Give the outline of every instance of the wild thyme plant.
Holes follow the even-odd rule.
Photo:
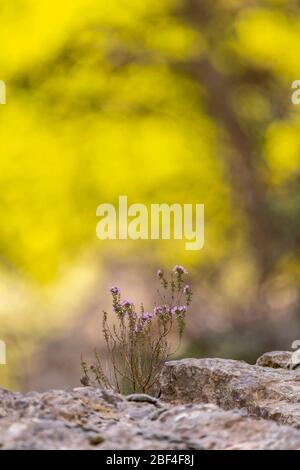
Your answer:
[[[96,384],[104,388],[110,388],[123,393],[133,393],[137,392],[150,393],[163,365],[176,351],[171,351],[169,342],[170,334],[176,331],[179,345],[185,328],[185,319],[192,297],[192,292],[190,286],[186,284],[184,279],[187,272],[185,268],[177,265],[173,269],[169,277],[166,277],[163,270],[158,270],[156,274],[161,287],[157,291],[160,302],[155,304],[153,310],[145,311],[143,303],[138,311],[133,303],[128,300],[122,299],[119,287],[111,287],[113,313],[116,320],[111,327],[108,322],[108,313],[104,311],[103,316],[102,330],[111,365],[110,372],[106,373],[98,352],[95,351],[93,364],[89,366],[84,360],[80,361],[83,373],[81,383],[86,386]]]

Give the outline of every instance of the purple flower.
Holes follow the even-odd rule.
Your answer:
[[[183,314],[187,312],[187,306],[183,305],[185,306],[176,306],[172,308],[171,313],[174,315]]]
[[[166,305],[160,305],[162,306],[158,306],[154,308],[154,315],[157,315],[170,313],[170,310],[168,306]]]
[[[184,267],[180,265],[176,265],[173,269],[173,273],[174,272],[178,274],[187,274],[188,272]]]
[[[110,288],[110,292],[114,295],[116,295],[120,294],[120,289],[117,287],[115,286]]]
[[[157,277],[160,279],[162,279],[164,274],[163,270],[159,269],[157,272]]]
[[[122,306],[120,307],[124,309],[128,309],[132,306],[132,302],[131,302],[127,300],[122,300],[120,306]]]
[[[155,315],[159,315],[159,314],[163,313],[163,308],[160,306],[154,308],[154,313]]]
[[[154,314],[156,315],[163,314],[165,312],[166,308],[165,306],[157,306],[159,307],[155,307],[154,310]]]
[[[153,317],[153,313],[149,312],[144,312],[142,315],[142,321],[145,322],[149,322],[151,321]]]

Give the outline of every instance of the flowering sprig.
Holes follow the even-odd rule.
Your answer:
[[[174,352],[170,352],[169,337],[170,333],[176,328],[180,344],[181,339],[185,326],[185,319],[192,297],[191,287],[183,281],[187,271],[183,266],[175,265],[168,279],[162,269],[157,271],[157,276],[163,290],[158,292],[160,302],[155,304],[152,310],[146,312],[142,303],[138,312],[133,302],[121,298],[121,290],[116,286],[109,288],[112,296],[112,307],[117,320],[117,325],[109,326],[107,313],[103,311],[103,334],[112,365],[112,371],[110,375],[105,374],[99,355],[96,351],[94,363],[89,367],[83,360],[81,364],[83,372],[82,385],[88,385],[94,382],[105,388],[113,388],[118,391],[138,392],[150,392],[164,363]],[[89,374],[91,371],[92,379]]]
[[[183,292],[186,298],[186,304],[189,305],[190,305],[190,304],[192,300],[192,294],[193,296],[192,291],[190,285],[185,285],[183,289]]]

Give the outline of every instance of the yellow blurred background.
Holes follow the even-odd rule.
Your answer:
[[[190,272],[195,295],[180,356],[219,356],[253,360],[266,349],[289,349],[292,341],[300,337],[300,191],[300,107],[291,103],[291,83],[300,77],[300,4],[297,0],[81,0],[0,0],[0,79],[6,82],[8,104],[0,106],[0,177],[1,199],[0,236],[0,337],[7,345],[7,365],[0,366],[0,386],[26,390],[77,385],[80,377],[80,353],[89,354],[98,343],[101,349],[101,310],[109,306],[108,287],[116,284],[134,300],[151,304],[155,290],[153,275],[157,268],[183,264]],[[96,207],[103,202],[116,204],[120,194],[128,195],[129,203],[205,203],[205,248],[197,252],[188,252],[181,241],[101,241],[96,238]]]

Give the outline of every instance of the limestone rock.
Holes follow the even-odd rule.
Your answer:
[[[161,392],[161,399],[169,402],[192,403],[214,403],[226,410],[238,408],[245,410],[248,415],[276,421],[282,424],[288,424],[300,428],[300,369],[292,371],[286,369],[263,367],[256,365],[250,365],[242,361],[219,359],[186,359],[166,363],[159,379]]]
[[[287,369],[291,361],[292,352],[288,351],[271,351],[273,352],[269,352],[265,353],[257,359],[256,364],[257,365],[264,367],[276,368],[280,368]]]
[[[31,392],[26,394],[16,393],[0,390],[1,415],[0,420],[0,449],[106,449],[110,450],[123,449],[135,450],[144,449],[300,449],[300,431],[289,426],[281,426],[275,423],[248,417],[241,411],[225,411],[213,404],[183,404],[173,405],[162,401],[150,400],[148,396],[131,396],[129,400],[119,394],[91,387],[68,390],[54,390],[44,393]]]
[[[291,370],[284,368],[290,358],[287,352],[271,352],[261,357],[255,366],[244,362],[224,359],[187,359],[169,362],[164,367],[157,385],[161,397],[155,398],[144,394],[132,395],[125,397],[112,391],[91,387],[83,387],[66,390],[52,390],[43,393],[33,392],[22,394],[0,389],[0,449],[130,449],[179,449],[300,449],[300,369]]]

